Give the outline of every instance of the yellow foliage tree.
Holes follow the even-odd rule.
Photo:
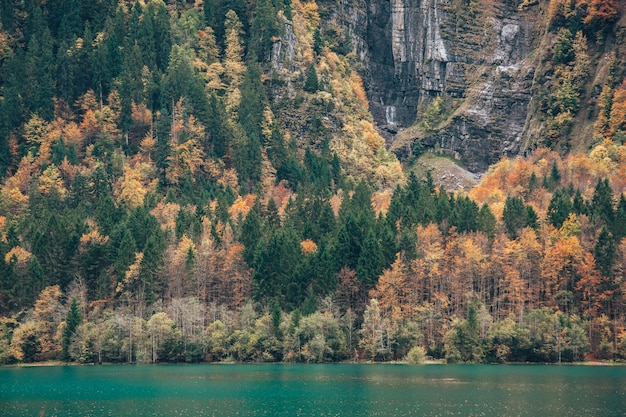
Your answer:
[[[310,239],[306,239],[300,243],[302,249],[305,254],[309,254],[316,253],[318,248],[316,243]]]
[[[16,246],[11,249],[5,254],[5,263],[9,264],[14,261],[19,265],[24,266],[31,260],[32,254],[28,251],[20,246]]]
[[[370,290],[369,297],[378,300],[381,315],[389,319],[392,326],[398,325],[404,320],[410,317],[413,312],[411,307],[407,301],[411,299],[408,295],[409,288],[406,281],[405,267],[398,254],[394,262],[389,269],[385,269],[379,279],[376,287]]]
[[[62,178],[60,176],[59,170],[56,166],[52,165],[45,169],[43,173],[39,177],[39,191],[43,194],[48,196],[53,189],[58,193],[58,195],[62,198],[66,197],[67,191],[64,186]]]

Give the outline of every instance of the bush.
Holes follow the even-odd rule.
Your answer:
[[[414,346],[407,354],[406,359],[409,363],[414,364],[421,364],[425,361],[426,357],[426,350],[421,346]]]

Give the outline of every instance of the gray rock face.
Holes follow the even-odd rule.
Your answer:
[[[354,36],[365,38],[356,42],[357,54],[363,61],[365,86],[370,98],[370,111],[395,152],[401,157],[409,151],[402,148],[410,145],[411,141],[394,147],[393,143],[396,133],[418,121],[422,112],[435,97],[443,97],[447,103],[454,103],[454,110],[447,121],[430,132],[421,134],[420,139],[425,146],[459,158],[473,172],[485,171],[490,164],[505,156],[520,153],[520,146],[528,111],[533,70],[525,60],[531,48],[530,23],[524,21],[515,7],[515,2],[494,1],[493,10],[477,10],[464,0],[366,0],[367,23],[365,33],[354,32]]]

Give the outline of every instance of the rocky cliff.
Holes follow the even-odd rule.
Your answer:
[[[364,57],[364,76],[370,100],[370,110],[394,151],[402,158],[409,155],[415,139],[419,136],[422,146],[439,150],[460,159],[473,171],[483,171],[502,156],[518,153],[527,118],[533,74],[532,64],[527,59],[528,53],[533,50],[532,21],[524,18],[511,2],[494,2],[489,10],[459,0],[368,0],[367,5],[367,25],[365,41],[359,55]],[[428,132],[409,132],[396,134],[415,123],[435,97],[443,97],[446,109],[451,115],[444,124]]]
[[[313,9],[319,5],[319,27],[323,46],[346,58],[346,68],[357,69],[361,76],[369,103],[369,111],[388,147],[402,161],[408,161],[425,150],[455,158],[473,173],[481,173],[504,156],[524,155],[538,146],[546,146],[564,152],[571,150],[586,151],[598,140],[594,122],[599,113],[598,100],[603,87],[616,88],[626,75],[626,21],[624,10],[626,3],[608,0],[600,10],[594,0],[319,0]],[[273,72],[293,74],[281,79],[289,86],[304,82],[303,70],[311,59],[297,50],[303,39],[287,22],[285,34],[275,49]],[[286,125],[306,137],[308,119],[299,112]],[[321,120],[335,120],[327,125],[335,132],[343,135],[341,116],[336,121],[332,110]],[[319,70],[325,67],[329,57],[316,53],[315,63]],[[320,75],[321,89],[332,93],[329,80]],[[295,90],[287,95],[296,97]]]
[[[430,150],[457,158],[473,172],[482,172],[503,156],[517,155],[540,144],[544,134],[542,108],[530,105],[553,70],[545,64],[556,35],[549,30],[547,1],[522,2],[515,0],[366,0],[364,4],[341,2],[338,10],[353,39],[354,49],[362,64],[362,73],[370,104],[370,110],[390,148],[401,160],[410,157],[416,148]],[[442,104],[438,118],[426,128],[419,123],[437,97]],[[590,69],[590,74],[598,73],[598,69]],[[605,44],[603,52],[611,48]]]

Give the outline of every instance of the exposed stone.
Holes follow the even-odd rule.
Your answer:
[[[532,78],[532,68],[525,59],[530,49],[530,23],[523,20],[514,4],[498,3],[499,7],[492,10],[470,10],[469,2],[458,0],[367,0],[367,26],[364,42],[356,42],[365,49],[356,52],[364,59],[364,80],[370,99],[370,110],[392,149],[401,157],[409,153],[402,147],[411,146],[412,139],[393,145],[398,132],[414,123],[434,97],[442,96],[448,101],[459,98],[463,100],[449,120],[437,130],[419,138],[426,147],[436,148],[438,152],[457,157],[471,170],[477,172],[486,170],[488,166],[505,155],[516,155],[520,150],[520,139],[526,122]]]

